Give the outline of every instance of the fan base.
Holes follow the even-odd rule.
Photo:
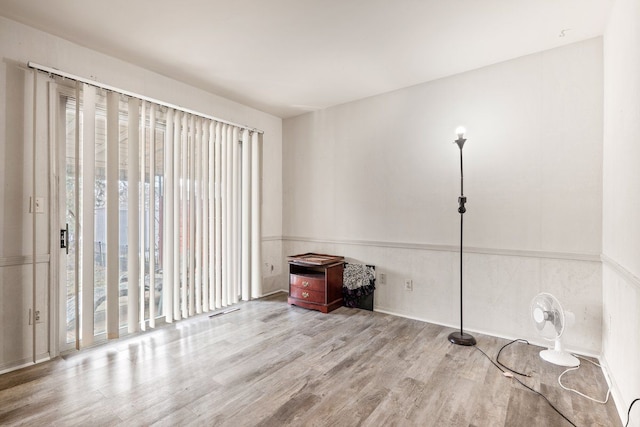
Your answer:
[[[454,332],[448,335],[448,339],[451,343],[459,345],[468,346],[472,346],[476,345],[476,341],[474,337],[469,334],[461,332]]]
[[[580,365],[580,360],[569,353],[562,351],[548,349],[540,351],[540,357],[544,360],[553,364],[561,366],[570,367],[575,367]]]

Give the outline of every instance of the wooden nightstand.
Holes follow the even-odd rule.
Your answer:
[[[342,297],[342,292],[344,261],[345,257],[311,253],[307,253],[289,257],[289,292],[288,303],[294,305],[327,313],[341,306],[343,302]]]

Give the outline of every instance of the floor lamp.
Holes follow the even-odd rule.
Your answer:
[[[463,158],[462,151],[465,141],[464,136],[465,130],[463,127],[459,127],[455,130],[458,138],[453,142],[458,145],[460,152],[460,165],[461,189],[460,196],[458,199],[459,204],[458,211],[460,214],[460,331],[453,332],[448,336],[448,340],[454,344],[468,346],[472,346],[476,344],[475,338],[471,334],[464,333],[463,328],[463,215],[466,211],[465,204],[467,200],[464,195],[463,186]]]

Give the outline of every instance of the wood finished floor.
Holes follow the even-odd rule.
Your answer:
[[[363,310],[341,308],[327,315],[286,305],[286,294],[280,294],[240,305],[241,310],[211,319],[203,316],[167,326],[140,336],[125,339],[0,376],[0,425],[102,426],[106,425],[215,426],[569,426],[540,396],[504,377],[476,348],[451,345],[447,340],[450,328]],[[597,404],[561,389],[556,378],[564,370],[541,361],[537,354],[540,348],[516,342],[501,353],[502,363],[533,374],[522,381],[542,392],[578,426],[621,426],[612,400],[606,405]],[[585,362],[581,368],[564,376],[565,384],[603,399],[607,384],[599,368]],[[478,346],[493,358],[507,340],[476,334]]]

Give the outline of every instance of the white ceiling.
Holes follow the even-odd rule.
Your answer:
[[[488,65],[516,57],[601,35],[613,0],[186,0],[0,0],[0,14],[98,51],[111,55],[228,98],[284,118],[378,94]]]

